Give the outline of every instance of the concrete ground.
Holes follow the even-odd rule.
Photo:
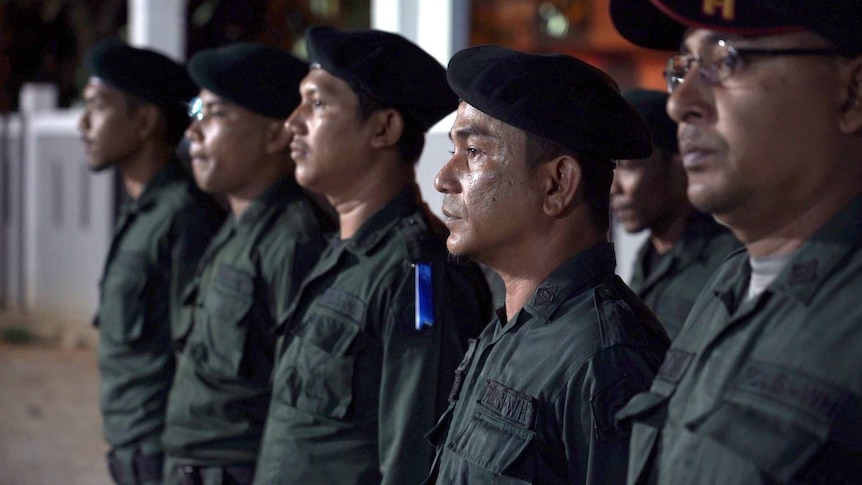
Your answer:
[[[49,484],[96,485],[111,483],[104,462],[104,454],[107,448],[101,436],[101,424],[98,406],[98,378],[93,331],[86,326],[75,322],[58,323],[50,318],[4,314],[0,313],[0,485],[45,485]]]

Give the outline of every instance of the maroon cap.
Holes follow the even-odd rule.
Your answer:
[[[662,50],[678,50],[684,33],[690,26],[743,35],[765,35],[807,30],[817,33],[834,44],[844,55],[856,55],[862,53],[862,31],[859,27],[859,20],[862,16],[862,0],[628,0],[611,0],[610,7],[612,20],[618,31],[628,40],[643,47]]]

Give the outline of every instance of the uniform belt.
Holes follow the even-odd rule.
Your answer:
[[[185,465],[178,465],[177,470],[183,485],[209,485],[215,474],[223,479],[217,482],[219,483],[242,485],[250,485],[253,481],[255,468],[254,465],[209,466]]]

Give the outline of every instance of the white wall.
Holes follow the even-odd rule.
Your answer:
[[[75,127],[80,113],[77,109],[35,113],[27,117],[23,176],[24,210],[24,240],[28,242],[24,250],[24,305],[27,310],[86,320],[93,316],[98,300],[98,282],[101,275],[104,257],[108,250],[113,226],[114,199],[112,171],[94,174],[87,171],[82,142]]]

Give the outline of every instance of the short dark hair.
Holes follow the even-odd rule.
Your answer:
[[[187,108],[177,101],[176,105],[166,105],[156,104],[156,106],[163,117],[165,121],[165,129],[164,138],[165,143],[173,147],[177,145],[184,135],[186,129],[190,123]],[[127,113],[130,116],[136,112],[142,105],[149,102],[130,94],[123,92],[125,100]]]
[[[526,132],[526,154],[528,169],[533,170],[541,163],[563,155],[569,155],[576,159],[580,165],[583,176],[584,197],[590,208],[591,219],[599,231],[606,233],[610,228],[610,189],[613,178],[613,161],[584,153],[577,154],[555,142],[535,134]]]
[[[408,165],[415,165],[418,161],[424,148],[425,140],[425,131],[420,123],[397,108],[384,104],[373,97],[364,90],[355,86],[352,86],[359,99],[359,116],[362,121],[366,120],[376,111],[387,109],[393,109],[398,110],[404,120],[404,128],[401,136],[398,141],[398,146],[402,159],[403,164]]]

